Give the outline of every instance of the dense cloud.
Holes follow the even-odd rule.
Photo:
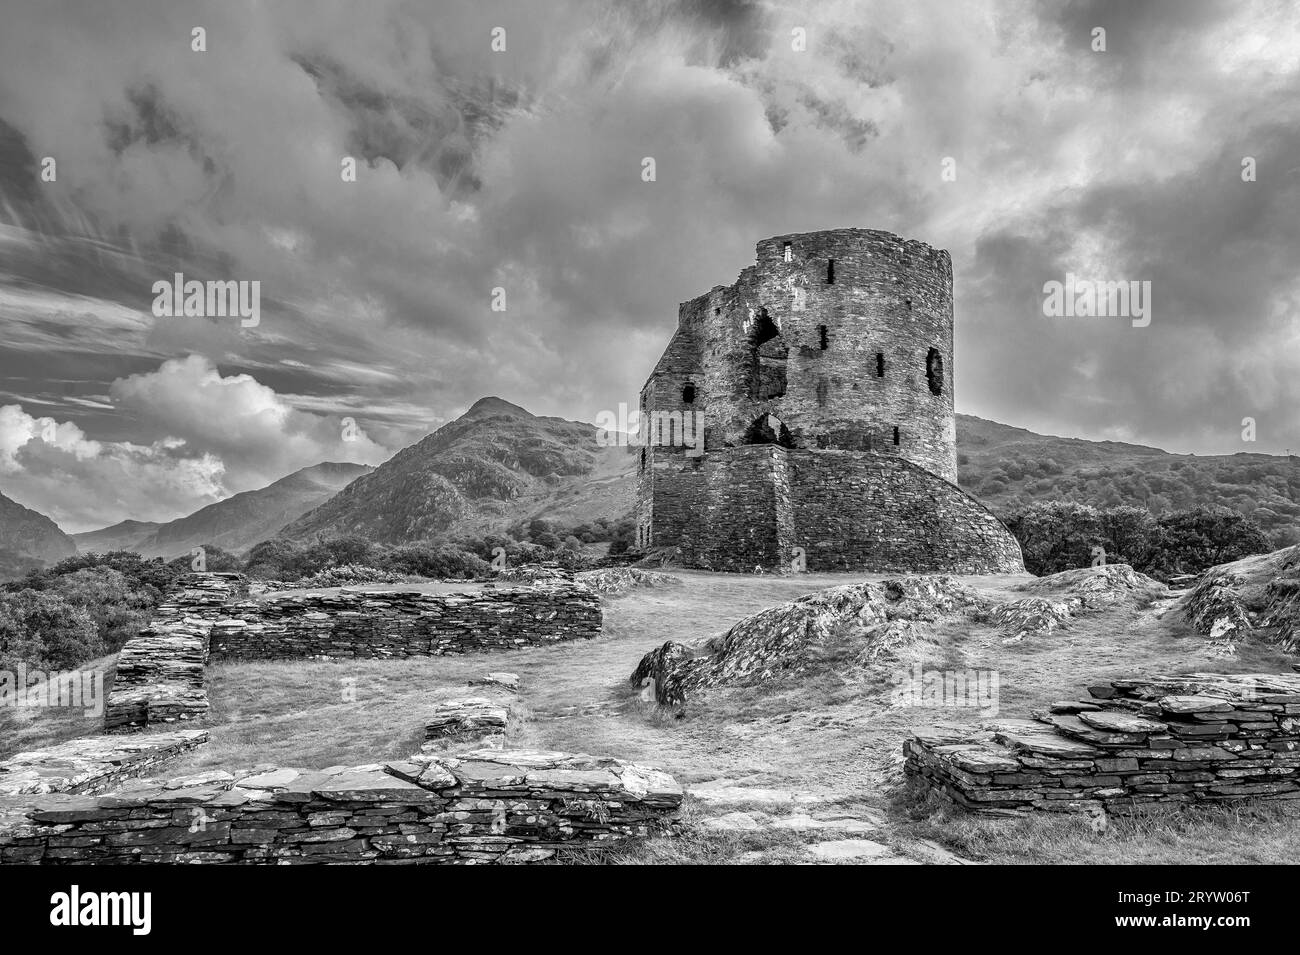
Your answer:
[[[160,0],[113,6],[19,0],[8,5],[0,41],[0,313],[8,347],[0,358],[5,414],[0,491],[76,525],[172,516],[344,450],[336,442],[342,418],[353,416],[370,437],[347,459],[374,462],[492,392],[538,412],[588,420],[634,397],[674,325],[677,302],[734,279],[764,235],[855,225],[883,228],[951,250],[957,279],[958,409],[1056,434],[1121,438],[1204,452],[1300,448],[1297,309],[1300,213],[1300,13],[1284,3],[825,2],[808,7],[726,2],[409,4],[399,0],[200,3]],[[180,271],[188,277],[262,281],[262,317],[255,329],[221,318],[154,318],[151,285]],[[1069,274],[1153,283],[1153,320],[1044,318],[1043,284]],[[49,417],[76,431],[75,450],[45,443],[25,421]],[[44,481],[58,455],[82,462],[58,482]],[[1258,418],[1259,444],[1239,441],[1243,416]],[[37,179],[44,156],[58,159],[58,182]],[[1241,157],[1256,158],[1257,182],[1241,181]],[[207,53],[190,51],[195,26],[207,29]],[[358,159],[358,182],[339,176],[345,156]],[[657,182],[640,180],[644,156],[656,158]],[[490,49],[493,27],[506,29],[506,52]],[[1091,49],[1093,28],[1106,28],[1106,53]],[[496,286],[507,290],[507,311],[490,310]],[[940,178],[943,158],[956,160],[956,182]],[[793,29],[807,30],[807,51],[792,50]],[[204,415],[211,401],[227,402],[231,415]]]

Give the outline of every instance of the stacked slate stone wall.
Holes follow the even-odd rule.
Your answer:
[[[204,671],[208,658],[212,624],[224,616],[226,607],[248,594],[247,581],[241,575],[226,573],[194,573],[180,578],[177,591],[158,607],[148,627],[123,645],[116,662],[114,681],[106,705],[104,729],[127,728],[195,719],[205,715],[208,709]]]
[[[1164,804],[1213,803],[1252,798],[1300,798],[1300,674],[1198,674],[1114,681],[1089,688],[1092,700],[1059,702],[1030,720],[998,721],[972,732],[928,728],[917,731],[904,745],[906,773],[924,787],[968,809],[992,814],[1016,814],[1034,811],[1099,810],[1121,813]]]
[[[657,770],[609,759],[523,751],[484,750],[434,760],[307,772],[289,769],[266,771],[236,780],[220,773],[164,785],[141,785],[99,798],[54,797],[23,821],[0,825],[0,863],[48,864],[113,863],[305,864],[330,862],[376,864],[537,862],[565,847],[593,847],[645,836],[674,820],[683,792],[671,777]]]
[[[479,592],[441,595],[417,592],[344,590],[336,593],[295,593],[255,602],[243,602],[226,608],[226,616],[212,627],[211,647],[214,657],[231,660],[319,657],[376,658],[428,656],[543,646],[566,640],[596,637],[601,633],[603,615],[599,595],[586,586],[559,582],[531,587],[486,588]]]
[[[901,458],[847,451],[791,451],[789,456],[793,470],[791,510],[795,541],[805,550],[809,570],[863,569],[882,572],[1023,573],[1022,551],[1016,538],[983,504],[947,481]]]

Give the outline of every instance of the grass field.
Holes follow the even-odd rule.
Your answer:
[[[644,703],[626,680],[644,653],[668,639],[690,642],[717,635],[744,615],[819,588],[863,579],[862,575],[746,576],[674,571],[684,585],[641,590],[607,602],[605,635],[593,640],[509,653],[411,660],[213,664],[209,669],[211,743],[168,768],[169,776],[213,766],[233,770],[270,765],[316,768],[402,758],[419,748],[425,716],[435,701],[467,695],[467,680],[492,670],[517,671],[523,681],[508,746],[604,754],[662,766],[688,787],[728,791],[723,802],[691,796],[679,834],[583,858],[614,863],[665,862],[807,861],[809,847],[832,836],[835,828],[784,828],[808,815],[872,822],[877,840],[902,860],[1025,863],[1300,862],[1300,816],[1283,804],[1257,803],[1116,821],[1096,832],[1088,820],[1054,817],[1014,820],[980,819],[918,801],[903,783],[900,746],[910,726],[932,723],[974,724],[982,718],[972,710],[891,706],[889,671],[828,669],[760,687],[713,691],[678,714]],[[1174,670],[1286,671],[1291,659],[1266,648],[1245,646],[1237,658],[1216,659],[1167,603],[1082,616],[1052,635],[1007,645],[993,628],[961,618],[943,624],[897,665],[998,671],[1000,716],[1028,716],[1032,707],[1086,693],[1083,685],[1114,677]],[[20,727],[8,713],[0,724],[6,752],[96,729],[84,720],[28,717]],[[967,578],[968,584],[1003,598],[1021,577]],[[765,824],[752,832],[711,828],[738,812],[760,818]]]

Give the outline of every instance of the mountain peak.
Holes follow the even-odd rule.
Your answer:
[[[475,402],[465,414],[463,418],[491,415],[507,415],[517,417],[534,418],[532,414],[525,409],[495,396],[486,396]]]

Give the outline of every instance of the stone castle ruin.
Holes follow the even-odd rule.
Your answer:
[[[652,424],[640,454],[637,489],[637,548],[673,548],[684,565],[721,570],[765,568],[983,573],[1024,571],[1015,537],[981,504],[957,487],[953,377],[952,267],[948,252],[876,230],[842,229],[772,237],[757,244],[757,261],[730,286],[720,286],[679,306],[679,326],[640,394],[641,420]]]

